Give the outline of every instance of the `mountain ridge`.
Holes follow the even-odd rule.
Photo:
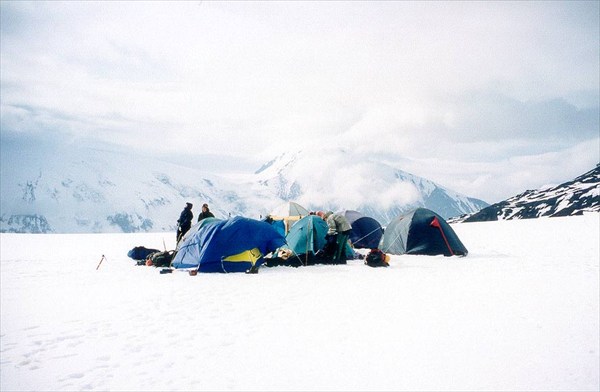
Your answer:
[[[595,168],[573,179],[555,186],[532,190],[528,190],[505,200],[491,205],[471,214],[466,214],[451,220],[453,222],[473,222],[518,219],[526,219],[542,217],[552,217],[578,215],[588,212],[600,212],[600,163]]]
[[[237,176],[235,180],[191,167],[126,152],[101,148],[64,146],[58,147],[28,146],[26,150],[19,148],[2,148],[0,171],[1,190],[0,232],[57,233],[175,231],[177,218],[187,201],[193,202],[196,217],[201,203],[208,203],[218,219],[238,215],[259,219],[265,216],[278,205],[286,201],[293,200],[312,210],[323,209],[357,209],[385,224],[399,213],[418,206],[438,206],[435,211],[447,216],[455,212],[473,212],[488,205],[482,201],[459,194],[423,178],[408,173],[371,158],[366,158],[342,149],[319,149],[282,154],[268,161],[253,173]]]

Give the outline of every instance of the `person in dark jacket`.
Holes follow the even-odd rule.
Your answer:
[[[188,202],[184,209],[181,213],[179,218],[177,221],[178,225],[177,234],[177,243],[181,239],[186,232],[190,229],[193,218],[193,214],[192,210],[193,204]]]
[[[207,205],[206,203],[202,205],[202,212],[199,214],[198,219],[197,221],[199,222],[204,219],[207,218],[211,217],[215,217],[213,213],[209,210],[208,203]]]

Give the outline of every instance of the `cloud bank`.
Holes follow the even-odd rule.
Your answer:
[[[599,89],[599,2],[45,2],[1,1],[1,131],[3,137],[48,138],[49,133],[56,140],[114,143],[124,147],[184,156],[215,152],[260,162],[286,149],[327,143],[389,157],[392,163],[466,194],[493,202],[527,188],[581,174],[600,161]]]

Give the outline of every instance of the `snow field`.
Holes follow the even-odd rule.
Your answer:
[[[261,268],[259,274],[200,274],[194,278],[183,272],[161,275],[155,267],[136,266],[125,254],[136,245],[173,249],[175,233],[42,235],[0,234],[1,278],[1,390],[379,390],[554,390],[592,391],[600,389],[599,304],[600,214],[573,217],[457,224],[452,226],[470,252],[467,257],[392,256],[390,268],[370,268],[357,259],[347,265]],[[103,254],[107,258],[96,268]]]

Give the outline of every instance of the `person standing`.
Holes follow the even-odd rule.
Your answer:
[[[212,217],[214,218],[215,217],[213,213],[209,210],[208,203],[207,205],[206,203],[202,205],[202,212],[199,214],[198,219],[197,221],[199,222],[204,219],[207,218]]]
[[[190,229],[193,218],[193,214],[192,210],[193,204],[188,202],[187,202],[185,207],[181,213],[179,218],[177,221],[178,225],[177,234],[177,243],[184,236],[186,232]]]
[[[328,212],[319,214],[326,222],[328,226],[328,231],[326,235],[326,250],[325,254],[331,257],[334,263],[344,262],[345,264],[346,258],[345,249],[352,227],[343,214],[336,214],[329,210]]]

